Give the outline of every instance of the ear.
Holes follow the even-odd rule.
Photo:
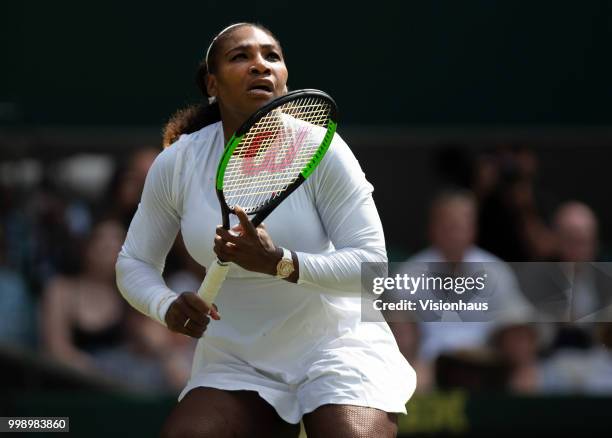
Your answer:
[[[218,86],[217,81],[215,75],[211,74],[207,74],[205,79],[206,83],[206,88],[209,96],[214,97],[216,97],[218,92]]]

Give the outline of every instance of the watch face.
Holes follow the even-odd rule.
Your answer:
[[[293,261],[291,260],[283,259],[278,263],[277,268],[277,275],[282,277],[286,277],[290,275],[294,270]]]

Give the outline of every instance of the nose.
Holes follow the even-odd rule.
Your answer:
[[[265,74],[270,72],[270,68],[266,60],[261,54],[257,54],[254,59],[252,64],[249,69],[249,73],[257,75]]]

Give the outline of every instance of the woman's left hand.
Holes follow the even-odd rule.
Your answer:
[[[230,230],[226,230],[221,226],[217,226],[214,246],[214,250],[220,260],[235,263],[245,269],[250,271],[276,275],[276,266],[278,262],[282,257],[282,249],[277,248],[267,232],[263,223],[256,228],[251,223],[247,215],[241,207],[236,206],[234,210],[241,223]]]

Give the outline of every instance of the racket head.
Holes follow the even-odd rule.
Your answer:
[[[256,226],[281,202],[310,176],[319,164],[330,145],[336,130],[338,113],[335,101],[327,94],[319,90],[307,89],[293,91],[273,100],[254,113],[234,134],[227,144],[217,170],[216,187],[217,193],[223,212],[225,228],[229,227],[229,213],[233,211],[235,206],[240,205],[248,215],[256,215],[252,222]]]

